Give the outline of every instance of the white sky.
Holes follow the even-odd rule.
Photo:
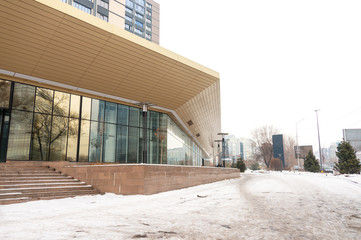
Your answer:
[[[160,45],[168,49],[219,72],[221,77],[222,131],[232,133],[239,137],[250,137],[250,132],[256,127],[264,125],[273,125],[278,128],[285,134],[295,135],[297,122],[303,119],[298,125],[300,146],[312,144],[318,149],[316,115],[314,110],[320,109],[319,120],[322,146],[326,147],[332,142],[341,141],[343,128],[361,128],[361,99],[359,95],[361,88],[361,1],[341,0],[272,0],[232,0],[228,1],[204,0],[157,0],[161,9],[161,22]]]

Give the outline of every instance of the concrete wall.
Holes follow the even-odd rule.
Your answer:
[[[132,164],[95,164],[83,163],[61,162],[56,162],[12,161],[10,164],[38,165],[51,167],[63,173],[78,179],[91,185],[101,192],[107,192],[126,195],[142,194],[146,195],[204,184],[228,179],[240,177],[239,169],[203,167],[181,166],[164,165]]]

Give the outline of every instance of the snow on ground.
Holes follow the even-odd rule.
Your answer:
[[[290,172],[246,172],[241,178],[147,196],[122,196],[111,194],[32,202],[0,206],[0,236],[1,240],[14,239],[120,239],[287,239],[361,239],[361,175],[335,176],[328,174],[321,174]]]

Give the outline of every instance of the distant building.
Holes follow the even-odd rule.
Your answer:
[[[159,4],[151,0],[93,0],[59,0],[70,5],[84,12],[97,17],[116,26],[126,30],[138,36],[155,43],[159,45],[159,11]]]
[[[283,139],[283,135],[281,134],[277,134],[279,135],[274,135],[272,136],[273,146],[273,157],[276,158],[280,159],[282,163],[284,169],[285,165],[284,147]]]
[[[343,135],[344,141],[346,141],[350,143],[352,145],[356,152],[357,152],[361,151],[361,129],[343,129]]]

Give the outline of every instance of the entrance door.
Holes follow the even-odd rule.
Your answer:
[[[5,162],[6,160],[7,145],[9,128],[9,115],[5,110],[0,108],[0,162]]]

